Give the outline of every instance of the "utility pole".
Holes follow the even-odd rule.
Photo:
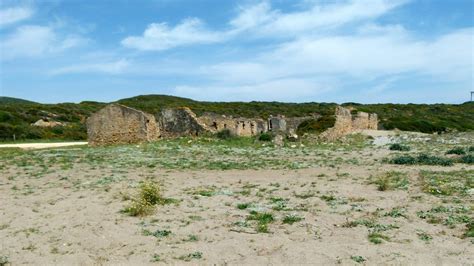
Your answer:
[[[473,99],[474,91],[471,91],[471,100],[470,100],[472,103]]]

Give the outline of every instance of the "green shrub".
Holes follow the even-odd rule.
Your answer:
[[[446,154],[452,154],[461,155],[465,155],[466,153],[464,149],[460,147],[456,147],[456,148],[451,149],[446,152]]]
[[[273,138],[273,136],[269,133],[262,133],[258,138],[259,141],[271,141]]]
[[[379,176],[373,181],[370,183],[376,184],[379,191],[383,191],[395,189],[407,189],[409,184],[408,178],[405,173],[401,172],[391,171],[389,172],[383,173],[385,174]]]
[[[149,215],[153,213],[155,209],[155,205],[169,203],[169,202],[161,196],[161,191],[160,187],[156,184],[151,182],[145,182],[140,185],[140,190],[137,197],[133,198],[131,204],[123,209],[122,212],[127,213],[131,216],[142,216]]]
[[[474,146],[470,146],[468,149],[468,152],[474,152]]]
[[[472,220],[468,223],[466,225],[467,230],[466,231],[464,235],[466,237],[474,237],[474,219],[470,219]]]
[[[409,146],[401,145],[403,144],[394,143],[396,144],[391,144],[389,147],[390,150],[403,151],[410,151],[410,147]]]
[[[471,155],[466,155],[460,158],[460,162],[467,164],[474,164],[474,155],[473,155],[469,154]]]
[[[219,139],[225,140],[230,139],[234,137],[232,133],[229,129],[224,129],[222,130],[218,132],[217,131],[216,137]]]
[[[424,154],[421,154],[416,157],[411,156],[409,155],[399,156],[394,158],[389,161],[394,164],[405,165],[413,165],[417,164],[422,165],[433,165],[450,166],[454,164],[453,160],[446,158],[434,156],[432,156]]]

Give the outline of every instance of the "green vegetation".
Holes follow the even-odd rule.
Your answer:
[[[410,147],[408,146],[396,143],[395,144],[391,144],[389,147],[390,150],[399,151],[410,151]]]
[[[474,170],[462,170],[460,171],[452,171],[448,172],[440,171],[420,171],[420,177],[423,191],[434,195],[449,196],[455,195],[462,196],[468,196],[468,191],[474,188]]]
[[[138,195],[134,198],[132,198],[132,203],[124,209],[123,208],[122,212],[127,213],[131,216],[144,216],[152,214],[155,210],[155,206],[159,204],[164,204],[172,202],[166,199],[161,196],[161,191],[160,187],[156,184],[151,182],[145,182],[140,185],[140,190]]]
[[[201,259],[203,254],[202,252],[198,251],[196,251],[196,252],[185,255],[178,257],[178,259],[186,261],[190,261],[194,259]]]
[[[272,213],[262,213],[255,211],[251,211],[249,216],[247,218],[248,221],[257,221],[257,226],[256,231],[260,233],[267,233],[269,232],[268,228],[268,224],[274,221],[275,220]]]
[[[389,241],[390,239],[389,237],[383,234],[376,232],[370,232],[368,236],[369,241],[375,244],[380,244],[384,241]]]
[[[383,191],[397,189],[407,189],[409,184],[409,182],[406,173],[394,171],[391,171],[387,172],[382,175],[376,177],[371,183],[376,184],[379,191]]]
[[[415,157],[410,155],[405,155],[396,157],[390,160],[390,162],[394,164],[405,165],[431,165],[450,166],[454,164],[454,160],[447,158],[440,157],[436,156],[432,156],[425,154],[419,154],[419,155]]]
[[[357,256],[353,255],[355,256],[351,256],[351,259],[356,262],[359,263],[361,263],[367,260],[361,256]]]
[[[0,97],[0,140],[11,141],[15,135],[16,140],[50,139],[61,140],[82,140],[87,138],[85,124],[86,118],[106,105],[106,103],[92,102],[49,104],[42,104],[23,100],[4,97]],[[164,108],[181,107],[186,106],[192,109],[198,115],[208,112],[235,116],[267,118],[271,115],[281,114],[290,117],[308,116],[316,113],[322,116],[319,120],[309,120],[302,123],[298,129],[299,134],[310,132],[316,133],[324,130],[334,124],[334,113],[335,103],[299,103],[259,102],[201,102],[179,97],[160,95],[145,95],[119,100],[119,103],[153,114],[157,113]],[[393,129],[397,128],[401,130],[425,132],[425,133],[442,132],[452,129],[465,131],[474,129],[474,103],[466,103],[458,105],[438,104],[431,105],[417,104],[379,104],[365,105],[348,103],[343,105],[347,107],[352,107],[356,111],[374,112],[379,115],[380,126],[385,129]],[[30,125],[42,118],[49,118],[66,124],[51,128],[39,128]]]
[[[451,149],[446,152],[446,154],[452,154],[461,155],[465,155],[466,153],[466,151],[461,147],[458,147]]]
[[[219,139],[226,140],[230,139],[234,137],[232,133],[229,129],[224,129],[216,133],[216,137]]]
[[[283,223],[286,224],[292,224],[300,221],[304,219],[304,218],[297,215],[291,214],[287,215],[283,218]]]
[[[270,133],[263,133],[259,135],[258,140],[261,141],[270,141],[274,138],[273,137]]]

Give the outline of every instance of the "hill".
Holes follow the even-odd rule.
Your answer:
[[[0,97],[0,140],[12,140],[14,134],[17,139],[55,139],[82,140],[87,138],[85,124],[86,118],[107,104],[106,103],[87,101],[79,103],[42,104],[20,99],[5,97]],[[388,129],[397,128],[403,130],[416,131],[428,133],[456,130],[463,131],[474,130],[474,103],[469,102],[462,104],[369,104],[347,103],[342,105],[352,108],[356,111],[373,112],[379,114],[381,128]],[[122,104],[154,114],[165,108],[187,106],[199,115],[208,112],[235,116],[252,117],[260,117],[265,118],[271,115],[281,114],[290,117],[308,115],[312,113],[331,114],[334,110],[336,103],[314,103],[248,102],[203,102],[185,98],[163,95],[143,95],[116,101]],[[43,117],[65,123],[65,126],[50,128],[39,128],[30,125]]]

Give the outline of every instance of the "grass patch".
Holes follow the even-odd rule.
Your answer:
[[[144,216],[152,214],[155,210],[155,205],[162,205],[176,202],[176,200],[163,198],[161,194],[161,189],[159,185],[155,183],[151,182],[145,182],[140,184],[138,196],[131,198],[132,202],[126,207],[121,212],[126,213],[132,216]]]
[[[362,263],[366,261],[366,259],[361,256],[356,255],[358,256],[353,255],[352,257],[351,255],[351,259],[356,262],[358,263]]]
[[[390,160],[390,163],[394,164],[403,165],[431,165],[450,166],[454,164],[454,162],[452,159],[435,156],[431,156],[426,154],[420,154],[416,157],[409,155],[398,156]]]
[[[145,228],[142,232],[142,235],[147,236],[153,236],[159,238],[166,237],[170,235],[171,233],[171,231],[167,230],[159,230],[153,231],[153,232],[146,229]]]
[[[389,150],[396,151],[410,151],[411,148],[408,146],[396,143],[395,144],[391,144],[389,147]]]
[[[260,233],[268,233],[268,224],[273,222],[275,220],[273,214],[269,213],[262,213],[254,211],[253,210],[247,218],[247,220],[252,221],[257,221],[257,226],[256,231]]]
[[[238,205],[237,203],[237,208],[241,210],[247,209],[250,205],[250,203],[239,203]]]
[[[466,153],[466,151],[461,147],[456,147],[452,149],[451,149],[446,152],[446,154],[451,155],[449,154],[461,155],[465,155]]]
[[[441,171],[422,171],[419,173],[422,189],[423,191],[430,194],[435,195],[451,196],[455,195],[464,196],[468,195],[468,191],[474,188],[474,170],[462,170],[460,171],[451,171],[447,172]]]
[[[186,255],[184,255],[177,258],[184,261],[190,261],[194,259],[202,259],[203,253],[199,251],[194,252]]]
[[[285,224],[289,224],[292,225],[292,224],[300,221],[304,219],[305,218],[292,214],[288,214],[290,215],[286,215],[283,219],[283,223]]]
[[[376,232],[371,232],[370,234],[369,232],[368,238],[370,242],[376,244],[380,244],[384,241],[389,241],[390,239],[389,237],[383,234]]]
[[[398,189],[407,189],[409,184],[408,178],[406,174],[406,173],[394,171],[389,171],[375,178],[376,179],[371,182],[372,183],[376,185],[378,190],[380,191],[384,191]]]

